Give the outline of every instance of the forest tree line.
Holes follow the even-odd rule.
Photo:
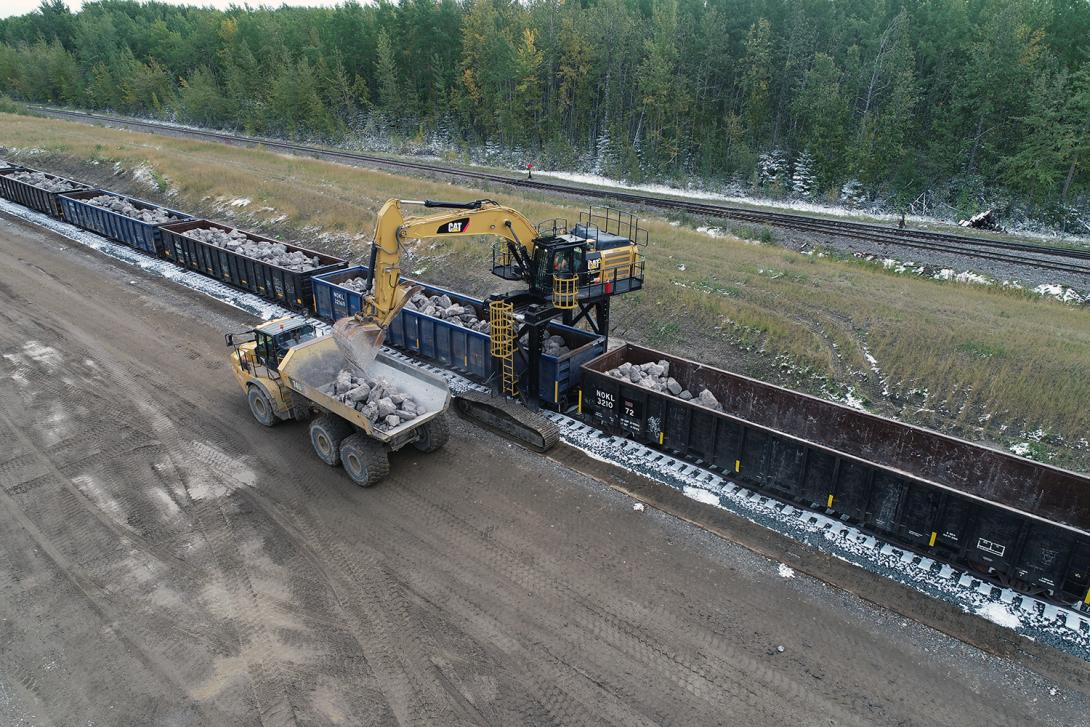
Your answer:
[[[45,0],[37,12],[0,21],[0,92],[17,99],[166,117],[195,124],[331,141],[371,135],[459,147],[516,150],[531,162],[585,169],[632,180],[690,177],[776,186],[805,195],[836,195],[847,180],[900,208],[929,194],[966,210],[989,197],[1013,199],[1050,211],[1086,203],[1090,177],[1090,3],[1084,0],[408,0],[330,8],[214,9],[117,0],[90,2],[72,14],[60,0]]]

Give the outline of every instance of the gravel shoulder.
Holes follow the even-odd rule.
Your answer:
[[[0,462],[0,724],[600,724],[1081,725],[1090,700],[1075,684],[1057,684],[1009,660],[986,653],[801,574],[783,578],[778,563],[659,511],[634,512],[632,499],[587,476],[459,422],[446,449],[432,455],[404,452],[391,457],[391,477],[375,489],[362,490],[314,457],[299,424],[267,430],[254,423],[228,369],[221,333],[247,324],[244,315],[13,220],[0,219]]]

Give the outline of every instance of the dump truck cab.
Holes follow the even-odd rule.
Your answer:
[[[281,420],[300,418],[307,407],[294,401],[291,390],[281,384],[280,364],[293,346],[315,338],[316,333],[313,325],[298,317],[282,317],[264,323],[248,331],[226,334],[225,339],[228,346],[234,347],[235,353],[232,357],[232,368],[236,379],[247,395],[251,410],[256,419],[267,426]]]

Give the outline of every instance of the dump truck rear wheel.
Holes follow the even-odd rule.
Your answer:
[[[449,439],[449,422],[445,414],[440,414],[418,428],[418,439],[412,444],[416,449],[425,453],[433,452],[443,447]]]
[[[310,438],[314,451],[321,460],[332,467],[341,464],[340,447],[343,440],[352,433],[352,425],[340,418],[331,414],[323,414],[316,417],[310,422],[309,429]]]
[[[342,442],[340,448],[340,456],[343,467],[352,480],[363,487],[369,487],[375,484],[385,477],[389,471],[389,463],[387,453],[384,446],[362,434],[358,433],[345,438]]]
[[[251,385],[248,390],[247,397],[251,412],[255,419],[261,424],[268,427],[273,426],[279,422],[279,418],[276,415],[272,403],[265,392],[259,387],[255,385]]]

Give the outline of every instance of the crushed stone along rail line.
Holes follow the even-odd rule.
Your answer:
[[[547,411],[546,416],[559,427],[562,442],[596,459],[646,478],[679,492],[695,501],[721,509],[871,572],[1011,629],[1029,639],[1048,644],[1071,656],[1090,661],[1090,615],[992,584],[971,571],[955,567],[886,542],[841,521],[812,510],[801,508],[745,487],[716,472],[621,437],[609,435],[577,419],[561,413]],[[0,200],[0,212],[41,226],[110,257],[176,283],[262,319],[299,314],[257,296],[230,287],[195,272],[182,269],[165,260],[150,258],[125,246],[5,200]],[[384,346],[386,354],[446,379],[453,394],[470,391],[487,392],[487,388],[453,371]],[[327,334],[331,328],[321,319],[309,318],[319,334]]]
[[[62,117],[175,134],[214,141],[265,147],[294,154],[350,163],[388,167],[507,185],[547,192],[575,195],[708,217],[715,217],[818,234],[843,237],[893,246],[962,256],[1090,277],[1090,264],[1083,265],[1073,261],[1090,261],[1090,250],[1040,245],[934,231],[902,229],[871,223],[766,211],[634,193],[619,189],[605,189],[525,179],[513,176],[337,149],[270,138],[240,135],[160,122],[42,106],[30,106],[37,111]]]

